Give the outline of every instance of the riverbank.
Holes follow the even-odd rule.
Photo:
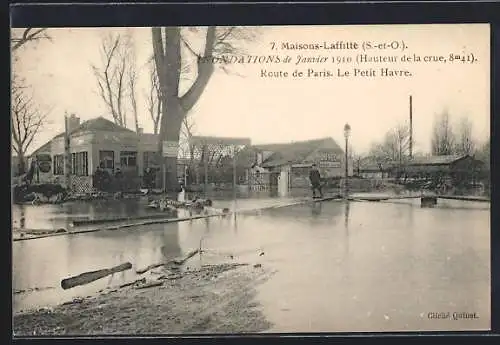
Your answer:
[[[152,334],[224,333],[261,332],[268,330],[271,326],[262,313],[259,304],[255,301],[256,287],[266,281],[273,273],[258,265],[221,264],[206,266],[179,274],[159,276],[155,282],[161,285],[144,288],[144,285],[132,285],[113,290],[85,299],[79,299],[69,304],[60,305],[54,308],[28,312],[22,312],[14,316],[13,321],[14,336],[59,335]]]

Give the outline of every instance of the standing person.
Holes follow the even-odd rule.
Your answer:
[[[152,190],[157,187],[156,186],[157,172],[158,170],[155,168],[154,168],[150,170],[150,189]]]
[[[143,185],[146,190],[147,188],[149,193],[150,185],[150,181],[151,175],[150,168],[148,167],[144,169],[143,176]]]
[[[103,177],[104,179],[103,172],[103,168],[102,170],[101,166],[98,166],[95,171],[94,174],[93,180],[94,186],[98,191],[102,191],[103,185]]]
[[[36,164],[35,160],[32,160],[30,164],[30,167],[24,178],[24,182],[25,181],[27,185],[31,185],[34,177],[34,175],[36,172]]]
[[[116,191],[122,192],[123,190],[123,186],[122,182],[123,178],[123,174],[120,168],[116,168],[114,175],[114,176],[116,183],[116,187],[118,190]]]
[[[309,178],[311,183],[313,195],[313,198],[316,198],[316,190],[318,190],[320,194],[320,198],[323,198],[323,195],[321,183],[321,176],[319,171],[317,168],[316,164],[313,164],[309,173]]]

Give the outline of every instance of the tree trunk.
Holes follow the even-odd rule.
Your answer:
[[[177,156],[166,156],[161,147],[159,151],[163,153],[162,160],[161,172],[162,180],[162,185],[163,189],[167,192],[177,192],[179,188],[179,184],[177,176],[177,164],[178,160]],[[166,142],[179,142],[179,135],[181,123],[183,121],[170,121],[165,131],[164,137]],[[180,107],[177,107],[178,113],[182,115],[182,111]],[[174,110],[171,106],[169,111],[171,114]],[[161,141],[160,140],[160,145],[163,145]],[[164,127],[163,123],[161,127]],[[170,119],[174,120],[173,118]]]
[[[163,152],[163,146],[164,142],[177,145],[178,146],[182,121],[186,113],[181,107],[178,93],[181,67],[180,30],[178,27],[168,27],[165,31],[165,53],[162,58],[163,62],[162,66],[157,70],[160,71],[159,79],[161,84],[161,93],[162,111],[159,140],[159,150],[162,154],[161,175],[162,189],[167,192],[175,192],[178,190],[177,169],[177,150],[174,152]]]
[[[155,27],[151,29],[155,62],[161,94],[161,115],[158,146],[161,158],[161,181],[162,189],[168,192],[178,191],[177,168],[177,156],[170,152],[163,152],[164,143],[171,146],[176,143],[178,149],[181,126],[184,118],[197,101],[205,88],[213,72],[214,67],[212,63],[203,62],[200,58],[198,62],[198,75],[195,81],[188,91],[181,97],[179,97],[179,86],[181,70],[181,35],[179,27],[165,27],[165,44],[163,44],[161,28]],[[215,27],[208,27],[206,35],[206,42],[203,57],[211,57],[215,38]]]
[[[25,156],[23,152],[21,151],[19,151],[18,160],[19,158],[18,167],[18,175],[21,175],[25,173],[26,171]]]

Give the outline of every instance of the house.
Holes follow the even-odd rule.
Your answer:
[[[472,179],[476,177],[481,171],[485,169],[485,164],[481,161],[476,159],[472,156],[468,155],[444,155],[440,156],[433,156],[416,158],[407,162],[403,167],[404,174],[409,177],[422,178],[440,175],[452,178],[463,178]]]
[[[312,164],[316,163],[323,178],[339,178],[345,175],[344,150],[330,137],[311,140],[286,143],[259,145],[255,145],[248,147],[238,154],[237,164],[243,164],[247,167],[246,182],[250,185],[263,185],[276,186],[278,182],[278,177],[281,172],[287,172],[289,180],[287,184],[291,187],[309,187],[310,184],[308,175]],[[353,174],[352,164],[349,164],[349,175]]]
[[[401,178],[415,180],[429,180],[437,178],[447,180],[454,180],[456,184],[459,181],[472,181],[483,178],[484,173],[488,168],[483,162],[469,155],[444,155],[440,156],[428,156],[418,157],[402,162],[388,162],[378,163],[371,159],[368,159],[362,162],[360,168],[360,176],[364,178],[378,179],[383,178]]]
[[[359,161],[359,167],[357,167],[357,175],[362,178],[369,179],[381,179],[388,178],[390,169],[393,165],[389,163],[379,163],[369,158]]]
[[[157,136],[153,134],[137,133],[129,129],[120,126],[102,117],[95,118],[81,123],[78,117],[71,115],[68,119],[68,130],[70,138],[69,149],[71,157],[71,172],[70,176],[71,188],[80,192],[90,191],[94,185],[92,176],[99,165],[112,174],[119,167],[123,173],[126,189],[135,189],[141,184],[143,171],[146,167],[159,167],[157,151]],[[39,161],[51,162],[40,165],[45,167],[45,171],[40,173],[40,182],[52,182],[67,185],[64,174],[65,156],[65,132],[56,135],[48,142],[33,152],[30,157]]]

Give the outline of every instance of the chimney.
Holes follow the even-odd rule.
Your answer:
[[[70,115],[67,120],[68,122],[68,129],[69,133],[73,132],[79,125],[80,127],[80,119],[81,118],[77,117],[74,113]]]

